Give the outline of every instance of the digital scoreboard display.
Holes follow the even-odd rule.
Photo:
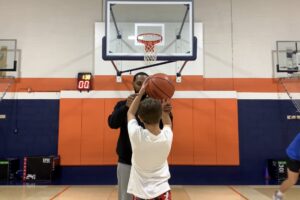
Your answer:
[[[78,72],[77,84],[77,88],[80,92],[83,91],[88,91],[92,90],[92,73],[88,72],[80,72],[79,74]]]

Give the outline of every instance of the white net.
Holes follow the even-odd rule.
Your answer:
[[[279,81],[282,86],[284,90],[287,94],[292,102],[297,112],[300,113],[300,75],[298,74],[292,74],[288,77],[280,78]]]
[[[146,65],[149,65],[154,63],[157,59],[157,52],[155,46],[156,45],[162,41],[162,36],[158,34],[152,33],[146,33],[138,35],[137,40],[140,43],[144,44],[144,60]]]
[[[155,45],[150,43],[145,44],[144,60],[146,64],[153,64],[157,59],[157,54],[155,49]]]
[[[0,100],[1,102],[4,98],[6,94],[9,90],[13,84],[15,80],[16,79],[12,76],[0,76]]]

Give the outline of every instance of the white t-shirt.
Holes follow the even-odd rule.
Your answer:
[[[144,199],[149,199],[154,198],[170,190],[168,180],[170,176],[169,168],[167,160],[171,147],[173,137],[173,133],[170,127],[165,127],[161,130],[160,134],[156,135],[152,134],[149,130],[145,129],[138,125],[137,119],[133,119],[128,122],[128,131],[133,152],[132,157],[132,164],[130,176],[128,186],[127,192],[137,197]]]

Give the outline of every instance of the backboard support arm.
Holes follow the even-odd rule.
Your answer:
[[[131,69],[125,70],[122,71],[118,70],[118,68],[115,62],[112,60],[111,62],[113,66],[116,71],[117,76],[116,79],[117,82],[122,82],[121,74],[122,75],[124,73],[130,72],[130,73],[137,70],[149,68],[161,65],[163,65],[171,63],[176,62],[175,60],[173,61],[167,61],[153,64],[139,67]],[[187,61],[183,62],[186,64]],[[181,69],[180,73],[182,71]]]
[[[181,67],[179,71],[179,72],[176,73],[176,82],[180,83],[181,81],[181,73],[184,68],[186,65],[188,61],[185,61]]]
[[[190,8],[188,4],[184,5],[186,6],[186,10],[182,23],[179,31],[177,35],[176,34],[176,39],[181,39],[181,35],[184,24],[186,20],[186,18]]]
[[[117,38],[120,39],[122,38],[122,35],[120,33],[119,29],[118,29],[116,21],[112,7],[114,5],[111,5],[110,8],[111,14],[113,21],[117,34]]]
[[[120,71],[122,75],[122,73],[123,73],[135,71],[137,70],[149,68],[157,66],[166,64],[175,62],[177,61],[164,61],[166,62],[162,62],[148,65],[144,66],[131,69],[122,71]]]
[[[122,82],[121,73],[118,69],[117,65],[116,64],[112,59],[111,62],[113,66],[116,71],[116,82]]]

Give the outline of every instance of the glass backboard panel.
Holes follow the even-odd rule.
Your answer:
[[[196,39],[194,38],[193,27],[193,1],[120,1],[106,0],[106,36],[104,39],[104,47],[103,58],[106,60],[112,59],[144,60],[145,46],[137,40],[138,35],[148,33],[160,34],[163,40],[155,46],[155,51],[157,55],[157,60],[169,60],[173,58],[180,60],[180,58],[187,59],[195,59],[196,52]]]
[[[16,71],[16,66],[17,46],[17,41],[13,39],[0,39],[0,71]]]
[[[300,41],[277,41],[276,43],[276,47],[277,67],[277,71],[280,72],[284,72],[291,73],[298,72],[300,69],[300,50],[299,52],[300,45]]]

